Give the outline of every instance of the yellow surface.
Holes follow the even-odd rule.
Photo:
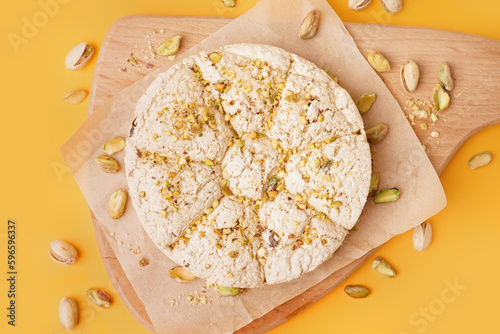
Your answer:
[[[118,299],[108,310],[101,310],[89,305],[85,298],[85,290],[92,286],[109,289],[117,299],[100,259],[86,202],[69,173],[65,172],[59,148],[85,119],[87,102],[74,106],[63,104],[60,98],[69,90],[90,87],[95,61],[80,71],[70,71],[64,68],[64,56],[72,46],[84,40],[99,46],[111,24],[121,16],[135,14],[217,15],[236,16],[251,8],[256,0],[238,0],[235,9],[220,8],[218,0],[112,0],[64,0],[45,22],[38,0],[9,1],[0,12],[2,81],[1,86],[2,115],[0,181],[0,297],[0,333],[64,333],[58,321],[57,312],[59,300],[66,295],[73,296],[80,302],[82,321],[75,333],[146,333]],[[456,154],[441,178],[448,197],[448,208],[430,220],[434,230],[434,239],[429,249],[420,254],[412,248],[410,232],[394,238],[376,252],[391,262],[398,271],[398,276],[391,280],[376,276],[366,264],[343,284],[366,284],[374,292],[365,300],[353,300],[337,289],[298,316],[276,329],[271,333],[392,333],[399,334],[422,333],[492,333],[497,331],[500,269],[498,263],[500,228],[499,200],[500,178],[500,126],[495,126],[471,138]],[[483,1],[431,0],[405,0],[404,10],[387,20],[376,0],[363,12],[354,12],[348,9],[347,0],[331,1],[331,5],[345,21],[423,26],[467,32],[500,39],[499,2],[494,0]],[[16,327],[7,326],[6,243],[7,221],[10,217],[17,223],[18,309]],[[80,254],[79,262],[69,267],[64,267],[53,262],[47,255],[48,243],[54,239],[64,239],[76,245]],[[27,37],[16,54],[8,39],[9,33],[21,34],[23,20],[33,21],[34,15],[40,25],[37,31],[25,31]],[[487,167],[474,171],[467,169],[467,158],[486,149],[494,154],[493,162]],[[457,283],[463,288],[454,292],[446,287]]]

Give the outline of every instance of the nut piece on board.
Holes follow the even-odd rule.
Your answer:
[[[409,92],[413,92],[417,87],[419,80],[419,68],[417,64],[413,61],[408,61],[401,66],[400,73],[400,78],[402,85],[405,90]]]
[[[165,56],[170,56],[176,54],[179,50],[182,37],[183,36],[177,35],[175,36],[170,38],[160,45],[157,49],[158,53]]]

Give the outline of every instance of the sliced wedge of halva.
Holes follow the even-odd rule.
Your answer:
[[[175,262],[186,267],[196,276],[221,285],[244,288],[287,282],[313,270],[332,257],[358,219],[366,201],[371,176],[371,158],[362,120],[352,99],[330,76],[310,62],[281,49],[266,45],[239,44],[226,46],[218,50],[204,51],[183,60],[158,76],[137,104],[134,121],[126,146],[125,165],[131,198],[143,226],[155,244]]]

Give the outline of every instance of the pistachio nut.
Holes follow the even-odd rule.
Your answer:
[[[236,287],[222,286],[218,285],[217,288],[217,289],[222,296],[235,296],[239,295],[245,291],[245,289],[235,288]]]
[[[165,56],[170,56],[176,54],[179,50],[182,37],[183,36],[177,35],[173,37],[172,37],[161,44],[157,49],[158,53]]]
[[[74,70],[78,70],[84,67],[90,60],[94,53],[94,48],[90,45],[84,42],[83,42],[76,45],[67,55],[65,61],[65,65],[67,69]]]
[[[381,123],[374,126],[367,130],[366,133],[367,139],[370,144],[377,144],[383,140],[386,136],[388,131],[388,126],[385,124]]]
[[[317,10],[313,9],[307,14],[303,20],[300,28],[299,37],[304,40],[310,39],[314,37],[316,34],[319,26],[320,16],[319,12]]]
[[[82,102],[87,97],[88,93],[86,90],[82,89],[79,89],[68,92],[63,98],[63,102],[70,104],[78,104]]]
[[[439,84],[436,84],[433,90],[433,97],[435,105],[437,111],[442,111],[446,109],[449,105],[450,101],[450,97],[447,91],[446,91],[441,83],[437,83]]]
[[[117,161],[112,158],[108,156],[100,156],[96,158],[96,162],[101,169],[102,170],[107,173],[117,173],[120,169],[120,167]]]
[[[205,164],[208,166],[213,166],[214,164],[214,162],[210,159],[206,158],[205,160]]]
[[[212,62],[214,65],[221,61],[222,58],[222,54],[218,52],[211,52],[208,57]]]
[[[144,258],[140,258],[139,261],[139,265],[140,267],[144,267],[148,265],[149,265],[149,261],[148,260]]]
[[[110,198],[109,203],[109,212],[111,216],[113,219],[117,219],[121,217],[123,215],[127,201],[127,194],[125,190],[121,189],[116,191],[115,191]]]
[[[235,5],[235,0],[221,0],[226,7],[234,7]]]
[[[56,262],[66,266],[70,265],[74,263],[78,257],[78,254],[75,248],[70,244],[66,242],[59,240],[55,240],[50,243],[49,256]]]
[[[64,329],[69,330],[74,329],[78,323],[79,316],[77,304],[75,300],[69,297],[65,297],[60,301],[59,308],[59,318],[60,322]]]
[[[378,188],[379,180],[379,175],[377,174],[372,174],[371,178],[369,191],[368,196],[370,197],[375,196],[376,193]]]
[[[347,295],[351,297],[356,299],[363,298],[367,297],[371,292],[368,288],[362,285],[347,285],[344,289]]]
[[[380,53],[376,51],[370,51],[367,56],[367,59],[370,64],[376,71],[380,72],[384,72],[389,71],[391,67],[389,61]]]
[[[90,301],[95,305],[99,307],[106,308],[107,308],[111,305],[112,301],[112,297],[111,296],[107,291],[100,289],[94,288],[90,288],[92,289],[87,290],[87,296]]]
[[[372,261],[371,266],[372,270],[374,271],[382,276],[389,278],[393,278],[397,275],[393,267],[386,261],[382,258],[381,257],[377,257]]]
[[[372,0],[349,0],[349,1],[348,5],[350,9],[357,11],[361,10],[365,8],[370,4]]]
[[[469,168],[473,170],[487,165],[491,162],[492,158],[491,153],[487,152],[484,152],[477,154],[472,157],[468,160],[468,164]]]
[[[226,86],[226,84],[225,83],[217,82],[219,83],[214,83],[213,85],[215,89],[221,93],[223,93]]]
[[[385,189],[378,192],[374,197],[373,202],[376,204],[381,204],[390,203],[395,201],[399,199],[400,191],[396,188],[393,188],[389,189]]]
[[[419,68],[417,64],[413,61],[408,61],[403,64],[400,70],[400,78],[402,85],[405,90],[409,92],[413,92],[417,87],[419,79]]]
[[[442,63],[439,67],[438,71],[438,75],[439,79],[443,86],[447,91],[451,91],[453,89],[454,83],[454,82],[451,76],[451,71],[449,65],[446,63]]]
[[[432,228],[430,224],[424,222],[413,229],[412,237],[413,245],[416,250],[421,252],[422,251],[428,248],[431,242],[432,238]]]
[[[189,282],[197,278],[195,275],[194,275],[184,267],[182,266],[176,266],[169,271],[169,276],[176,281],[180,283]]]
[[[384,10],[389,14],[393,15],[399,12],[402,8],[403,4],[403,0],[380,0],[380,2]]]
[[[363,114],[369,111],[376,100],[376,94],[374,93],[367,93],[360,97],[360,98],[357,103],[357,107],[360,113]]]
[[[110,155],[121,151],[125,148],[126,142],[125,138],[121,137],[117,137],[107,140],[103,146],[103,151]]]

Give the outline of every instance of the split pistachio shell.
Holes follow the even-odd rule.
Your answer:
[[[376,71],[380,72],[384,72],[389,71],[391,67],[389,61],[380,53],[376,51],[370,51],[367,56],[367,59],[370,64]]]
[[[400,78],[402,85],[405,90],[409,92],[413,92],[417,87],[419,79],[419,68],[417,64],[413,61],[408,61],[401,67],[400,72]]]
[[[100,156],[96,158],[96,162],[101,169],[102,170],[107,173],[117,173],[120,169],[120,167],[117,161],[112,158],[108,156]]]
[[[78,257],[78,254],[75,248],[70,244],[66,242],[59,240],[55,240],[50,243],[49,256],[56,262],[66,266],[70,265],[74,263]]]
[[[369,111],[376,100],[376,94],[374,93],[367,93],[360,97],[360,98],[357,103],[357,107],[360,113],[363,114]]]
[[[65,102],[69,104],[78,104],[82,102],[87,97],[88,93],[86,90],[82,89],[78,89],[68,92],[63,98],[63,102]]]
[[[400,191],[396,188],[393,188],[389,189],[385,189],[378,192],[374,197],[373,202],[376,204],[381,204],[390,203],[395,201],[399,199]]]
[[[369,191],[368,196],[373,197],[371,196],[375,196],[376,193],[378,188],[379,180],[379,175],[377,174],[372,174],[371,178]]]
[[[197,278],[197,277],[185,268],[186,267],[180,266],[179,266],[172,268],[169,272],[169,276],[176,281],[180,283],[189,282]]]
[[[92,57],[94,53],[94,48],[90,45],[84,42],[82,42],[75,46],[67,55],[65,61],[65,65],[67,69],[74,70],[78,70],[82,68],[89,62]]]
[[[450,101],[450,97],[448,93],[446,91],[441,83],[437,83],[439,84],[436,84],[433,90],[433,97],[435,105],[437,111],[442,111],[446,109],[449,105]]]
[[[413,241],[413,245],[416,250],[421,252],[422,251],[428,248],[431,242],[432,238],[432,228],[430,224],[424,222],[413,229],[412,239]]]
[[[367,130],[366,133],[367,139],[370,144],[377,144],[383,140],[386,136],[388,131],[388,126],[385,124],[381,123],[374,126]]]
[[[381,257],[377,257],[372,261],[371,266],[372,270],[374,271],[382,276],[389,278],[393,278],[397,275],[393,267],[386,261],[382,258]]]
[[[178,35],[167,40],[159,46],[157,50],[160,54],[165,56],[169,56],[173,55],[177,53],[180,47],[182,36]]]
[[[307,14],[302,23],[300,28],[299,37],[304,40],[310,39],[314,37],[316,35],[319,25],[320,15],[318,11],[314,9]]]
[[[442,63],[439,67],[438,71],[438,75],[439,79],[443,86],[447,91],[451,91],[453,89],[454,83],[454,82],[451,76],[451,71],[449,65],[445,63]]]
[[[468,165],[470,169],[476,169],[487,165],[491,162],[492,158],[491,153],[487,152],[484,152],[477,154],[470,158],[468,162]]]
[[[347,295],[351,297],[356,299],[363,298],[367,297],[371,292],[368,288],[362,285],[347,285],[344,289]]]
[[[87,296],[90,301],[95,305],[99,307],[106,308],[110,306],[112,302],[112,298],[110,294],[106,291],[101,289],[92,288],[88,290],[87,291]]]
[[[370,4],[372,0],[349,0],[349,1],[348,5],[350,9],[357,11],[361,10],[365,8]]]
[[[224,286],[217,286],[217,288],[219,292],[222,296],[235,296],[239,295],[245,291],[245,289],[236,288],[232,287]]]
[[[74,299],[69,297],[65,297],[60,301],[59,308],[59,318],[60,322],[64,329],[71,330],[75,328],[78,323],[79,316],[78,311],[78,307]]]
[[[403,0],[380,0],[380,2],[384,10],[389,14],[393,15],[399,12],[402,8],[403,4]]]
[[[235,5],[235,0],[222,0],[223,4],[227,7],[234,7]]]
[[[126,142],[125,138],[121,137],[117,137],[107,140],[103,146],[103,151],[110,155],[121,151],[125,148]]]
[[[123,215],[127,201],[127,194],[125,190],[121,189],[113,193],[109,201],[109,210],[110,214],[113,219],[117,219],[121,217]]]

